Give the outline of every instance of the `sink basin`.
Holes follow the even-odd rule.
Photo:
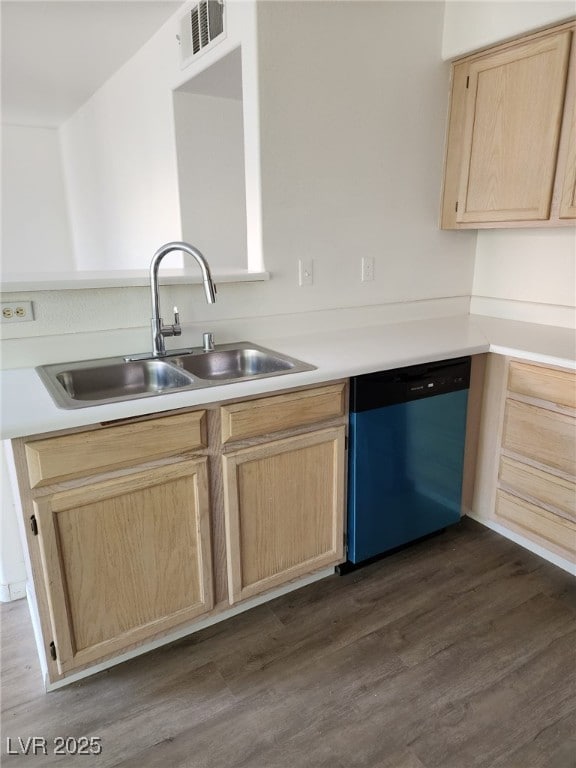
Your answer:
[[[111,362],[103,360],[57,366],[45,366],[39,370],[44,382],[59,405],[65,408],[80,407],[106,402],[111,402],[164,393],[187,388],[194,384],[193,377],[182,370],[163,361],[153,360]],[[58,367],[62,370],[50,370]],[[78,406],[75,401],[81,401]]]
[[[175,359],[174,362],[185,370],[204,380],[235,380],[263,376],[267,376],[281,372],[287,372],[295,368],[297,363],[291,359],[280,357],[276,354],[256,348],[235,348],[233,349],[215,351],[197,355],[190,355]]]
[[[248,342],[240,342],[235,344],[219,345],[215,351],[204,352],[201,348],[175,351],[160,359],[138,356],[134,358],[110,358],[41,366],[36,369],[49,392],[58,406],[67,409],[72,409],[164,394],[172,392],[190,390],[279,375],[314,370],[315,366]]]

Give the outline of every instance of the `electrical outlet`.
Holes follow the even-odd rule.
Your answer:
[[[299,267],[299,286],[309,285],[313,285],[313,261],[310,257],[309,259],[299,259],[298,265]]]
[[[1,307],[0,322],[4,323],[25,322],[34,321],[33,303],[29,301],[22,301],[20,302],[1,302]]]
[[[365,282],[374,281],[374,257],[362,257],[362,264],[361,281]]]

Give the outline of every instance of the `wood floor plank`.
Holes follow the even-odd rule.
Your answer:
[[[458,702],[455,706],[450,703],[435,711],[435,728],[413,742],[411,746],[417,754],[425,755],[429,767],[458,768],[464,763],[471,768],[490,768],[499,761],[511,768],[525,768],[514,755],[518,745],[532,742],[542,730],[551,727],[559,718],[570,717],[574,711],[574,694],[576,677],[570,667],[556,664],[557,657],[564,658],[576,648],[576,630],[567,635],[552,641],[539,653],[495,683]],[[542,696],[543,682],[554,692],[547,696]],[[453,746],[456,742],[459,747],[456,754]],[[502,712],[508,713],[506,718],[501,717]]]
[[[112,685],[107,680],[106,691],[97,691],[91,682],[73,689],[57,691],[24,707],[8,713],[11,734],[14,738],[31,733],[30,723],[36,723],[33,733],[45,737],[51,745],[56,737],[98,736],[103,742],[103,755],[82,757],[82,766],[108,768],[137,752],[154,745],[159,739],[170,739],[192,723],[201,723],[236,702],[215,667],[210,664],[190,672],[183,667],[179,673],[162,678],[141,671],[141,680],[154,680],[154,686],[132,687],[129,693],[116,674]],[[70,765],[70,758],[48,754],[42,765],[51,766]],[[11,758],[10,764],[15,766],[28,764],[25,756]]]
[[[302,765],[340,765],[337,755],[333,752],[329,743],[317,742],[310,743],[302,737],[305,727],[317,717],[337,716],[339,702],[323,701],[319,694],[307,695],[306,710],[299,706],[293,698],[278,697],[273,692],[259,695],[248,702],[239,702],[235,708],[219,714],[200,726],[195,726],[182,731],[172,739],[161,741],[146,751],[118,764],[117,768],[138,768],[143,765],[154,767],[187,768],[198,764],[205,768],[269,768],[268,759],[273,753],[276,765],[281,758],[286,768],[299,764],[293,761],[293,752],[306,750],[308,754],[307,761]]]
[[[457,584],[451,593],[438,596],[437,600],[415,610],[408,610],[406,614],[392,622],[388,622],[380,632],[386,639],[387,646],[394,650],[408,666],[413,666],[458,642],[462,641],[468,634],[473,633],[486,621],[494,621],[521,605],[531,598],[541,594],[541,584],[538,570],[527,573],[515,560],[497,566],[484,574],[483,578],[478,576],[466,581],[466,585]]]
[[[519,747],[506,754],[492,764],[492,768],[525,768],[525,766],[542,766],[542,768],[563,768],[568,765],[576,763],[576,709],[552,723],[541,728],[532,739],[524,743]]]

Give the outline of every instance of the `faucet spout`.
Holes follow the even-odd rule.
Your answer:
[[[193,257],[200,267],[207,303],[215,303],[216,297],[216,288],[212,278],[208,263],[202,253],[196,248],[188,243],[176,241],[166,244],[160,247],[153,256],[150,267],[150,279],[152,306],[152,316],[151,320],[152,334],[152,356],[157,357],[164,357],[166,353],[164,338],[168,336],[176,336],[182,334],[177,312],[175,309],[175,323],[171,325],[164,325],[160,312],[159,288],[158,273],[161,261],[169,252],[180,251],[187,253]]]

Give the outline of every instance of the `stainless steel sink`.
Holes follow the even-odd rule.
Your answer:
[[[144,359],[110,358],[41,366],[36,369],[57,405],[65,409],[73,409],[194,389],[198,389],[241,381],[313,370],[314,366],[248,342],[220,345],[214,351],[204,352],[201,348],[172,352],[160,360],[155,358]]]
[[[55,366],[43,366],[38,370],[49,391],[59,405],[65,408],[84,407],[98,403],[110,402],[165,393],[190,387],[194,382],[193,377],[184,371],[163,361],[154,360],[130,361],[105,359],[101,360]]]
[[[236,348],[225,350],[220,350],[197,355],[188,355],[174,359],[174,363],[203,380],[215,380],[221,381],[252,378],[288,372],[294,369],[299,361],[281,357],[275,353],[269,352],[256,348]]]

